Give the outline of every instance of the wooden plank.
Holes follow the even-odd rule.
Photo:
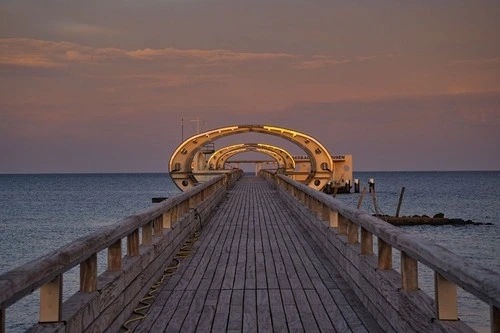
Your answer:
[[[243,308],[243,332],[254,332],[258,326],[257,321],[257,297],[255,288],[251,289],[245,289],[244,293]]]
[[[257,314],[257,319],[256,321],[258,330],[262,332],[271,332],[273,328],[272,322],[270,305],[269,294],[268,290],[264,289],[257,289],[256,292]]]
[[[281,289],[281,297],[283,301],[283,305],[286,317],[287,326],[290,331],[303,330],[303,326],[300,319],[300,315],[297,308],[293,295],[292,290],[288,289]]]
[[[309,332],[318,332],[320,331],[315,318],[311,309],[307,298],[303,289],[294,289],[292,290],[295,301],[296,306],[301,320],[302,326]]]
[[[312,313],[321,332],[330,331],[334,331],[335,329],[333,325],[327,312],[326,311],[320,296],[316,290],[304,290],[306,296],[311,308]]]
[[[226,331],[229,317],[232,291],[232,290],[225,289],[219,291],[220,292],[217,303],[215,316],[212,328],[214,332],[221,332]]]
[[[206,299],[203,306],[202,312],[196,327],[196,331],[199,332],[205,330],[211,330],[214,320],[218,303],[219,295],[221,291],[218,289],[209,289]]]
[[[165,332],[179,332],[181,329],[190,307],[196,291],[186,290],[183,294],[179,301],[174,305],[175,307],[173,314],[171,318],[165,326]]]
[[[269,302],[271,314],[273,329],[276,332],[283,332],[288,330],[284,306],[282,300],[281,293],[279,289],[269,289]]]
[[[233,289],[231,297],[228,322],[227,329],[230,330],[237,330],[242,331],[243,327],[243,300],[244,290],[240,289]]]

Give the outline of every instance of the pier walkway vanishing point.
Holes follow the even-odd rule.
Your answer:
[[[230,190],[227,198],[218,208],[215,214],[207,221],[193,250],[193,254],[181,262],[178,270],[163,286],[146,318],[139,323],[133,332],[226,332],[285,332],[289,331],[328,332],[384,332],[379,326],[316,243],[314,243],[300,224],[299,216],[289,211],[275,189],[261,177],[245,177]]]
[[[435,243],[417,238],[398,228],[316,190],[282,175],[261,170],[260,177],[244,177],[240,169],[219,176],[82,238],[0,276],[0,332],[5,332],[9,322],[9,306],[36,290],[40,290],[39,323],[30,328],[28,332],[124,332],[124,323],[134,332],[379,332],[473,332],[471,328],[458,319],[456,288],[462,288],[487,304],[491,310],[491,332],[500,333],[500,275],[454,254]],[[418,265],[426,265],[435,273],[434,299],[419,289]],[[72,295],[62,295],[64,275],[74,267],[80,267],[79,291]],[[98,254],[107,256],[104,270],[98,268]],[[178,255],[182,257],[176,271],[169,270],[171,263]],[[190,255],[181,255],[183,246],[191,243]],[[393,260],[399,260],[400,272],[393,269]],[[145,315],[138,321],[134,310]]]

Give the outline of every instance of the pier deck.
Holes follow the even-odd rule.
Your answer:
[[[204,226],[190,256],[183,259],[174,275],[165,280],[145,318],[130,325],[134,332],[215,332],[226,331],[242,332],[289,332],[379,332],[383,331],[362,304],[321,249],[302,229],[298,215],[287,209],[271,185],[261,178],[247,176],[242,179],[230,190],[228,195],[209,220],[203,222]]]

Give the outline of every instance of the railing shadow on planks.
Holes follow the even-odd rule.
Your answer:
[[[276,186],[276,190],[284,199],[289,207],[302,216],[304,227],[313,239],[319,243],[339,267],[338,271],[381,326],[399,332],[469,332],[474,330],[458,320],[457,301],[457,286],[470,293],[489,305],[491,310],[491,332],[500,333],[500,274],[467,260],[435,243],[414,236],[395,226],[360,210],[350,207],[336,199],[283,176],[263,170],[260,175]],[[434,270],[434,279],[435,301],[419,288],[418,273],[418,262]],[[401,254],[400,264],[401,274],[393,269],[392,248],[400,250]],[[374,237],[377,238],[378,255],[374,255]]]
[[[228,190],[244,173],[240,170],[236,170],[215,178],[143,211],[102,229],[90,235],[78,239],[50,253],[3,274],[0,277],[0,332],[5,332],[7,316],[7,308],[35,290],[40,289],[39,322],[27,331],[35,332],[41,330],[45,332],[118,331],[121,326],[153,283],[162,275],[166,263],[170,262],[179,249],[194,231],[198,220],[205,220],[226,195]],[[70,297],[63,303],[62,286],[64,273],[79,265],[80,271],[80,291]],[[97,277],[97,253],[107,250],[107,270]],[[122,240],[126,240],[126,256],[122,250]]]

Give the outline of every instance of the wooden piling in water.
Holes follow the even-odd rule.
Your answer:
[[[395,216],[398,217],[399,217],[400,210],[404,194],[405,191],[405,187],[402,187],[399,199],[397,208]]]

